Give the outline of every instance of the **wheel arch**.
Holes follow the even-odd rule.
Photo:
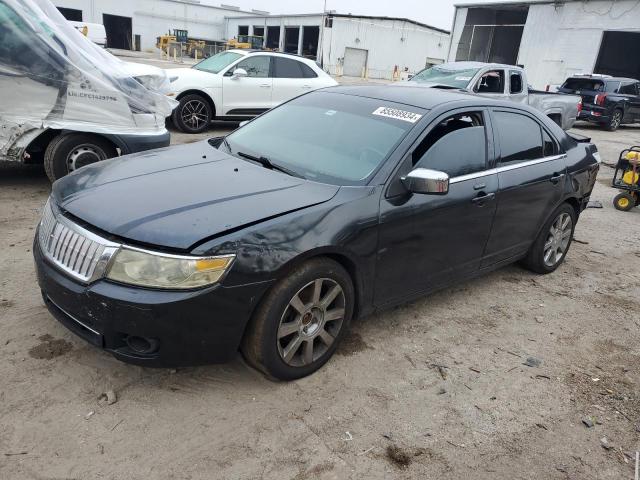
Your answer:
[[[327,258],[333,260],[344,268],[351,278],[354,289],[355,296],[354,303],[354,312],[353,317],[356,318],[365,310],[365,290],[362,269],[353,256],[346,252],[330,247],[320,247],[315,249],[305,252],[291,259],[282,266],[277,272],[276,278],[279,280],[285,277],[290,272],[306,262],[318,258]]]
[[[72,134],[82,134],[97,137],[110,143],[116,150],[120,150],[119,155],[127,149],[118,142],[114,140],[114,136],[110,136],[92,132],[81,132],[72,130],[50,129],[46,129],[29,143],[25,150],[27,152],[33,157],[28,163],[43,163],[44,159],[44,153],[50,144],[55,138]]]
[[[214,101],[209,94],[201,90],[195,89],[189,89],[184,91],[177,95],[176,100],[179,101],[183,98],[188,95],[198,95],[204,98],[209,104],[212,109],[212,120],[216,115],[216,106]]]

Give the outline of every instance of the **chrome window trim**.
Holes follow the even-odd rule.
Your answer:
[[[567,158],[566,153],[552,156],[516,163],[516,164],[497,167],[475,173],[459,176],[451,178],[449,183],[452,184],[459,183],[465,181],[488,176],[500,173],[514,170],[553,161]]]

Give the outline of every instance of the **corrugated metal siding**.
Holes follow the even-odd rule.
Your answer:
[[[596,0],[587,2],[568,2],[556,5],[552,4],[535,5],[531,4],[521,43],[518,63],[525,66],[529,83],[537,88],[544,88],[547,84],[556,85],[561,83],[571,74],[592,72],[598,56],[602,35],[605,30],[619,30],[640,32],[640,4],[635,0],[602,1]],[[454,61],[460,36],[466,19],[466,8],[462,8],[458,10],[452,34],[454,41],[449,53],[449,60]]]

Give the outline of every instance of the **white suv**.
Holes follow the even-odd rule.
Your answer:
[[[180,105],[174,110],[172,118],[175,125],[181,130],[188,133],[197,133],[207,130],[212,119],[244,119],[256,116],[284,102],[309,91],[338,84],[313,61],[299,56],[266,51],[244,50],[228,50],[204,60],[191,68],[169,69],[167,73],[171,81],[171,90],[170,95],[180,101]]]

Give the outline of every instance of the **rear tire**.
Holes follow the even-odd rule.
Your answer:
[[[111,158],[116,157],[118,153],[114,145],[107,140],[99,136],[90,134],[80,133],[71,133],[67,134],[62,134],[52,139],[45,151],[44,158],[44,169],[51,183],[82,167],[100,161]]]
[[[310,260],[289,273],[270,290],[251,320],[242,343],[241,350],[248,363],[271,378],[288,381],[304,377],[318,370],[330,359],[348,328],[354,309],[354,289],[350,276],[341,265],[327,258],[319,258]]]
[[[615,109],[609,121],[605,127],[607,131],[616,131],[621,125],[624,113],[621,109]]]
[[[633,209],[636,205],[636,200],[632,194],[624,192],[617,195],[614,199],[613,204],[616,209],[622,211],[627,212]]]
[[[184,132],[193,134],[197,133],[201,133],[209,129],[214,114],[211,106],[207,99],[200,95],[196,94],[190,94],[181,98],[179,106],[175,108],[172,115],[172,119],[175,126]]]
[[[566,203],[556,209],[546,222],[538,235],[525,259],[522,262],[525,267],[534,272],[541,274],[553,273],[564,261],[572,243],[577,217],[574,207]]]

